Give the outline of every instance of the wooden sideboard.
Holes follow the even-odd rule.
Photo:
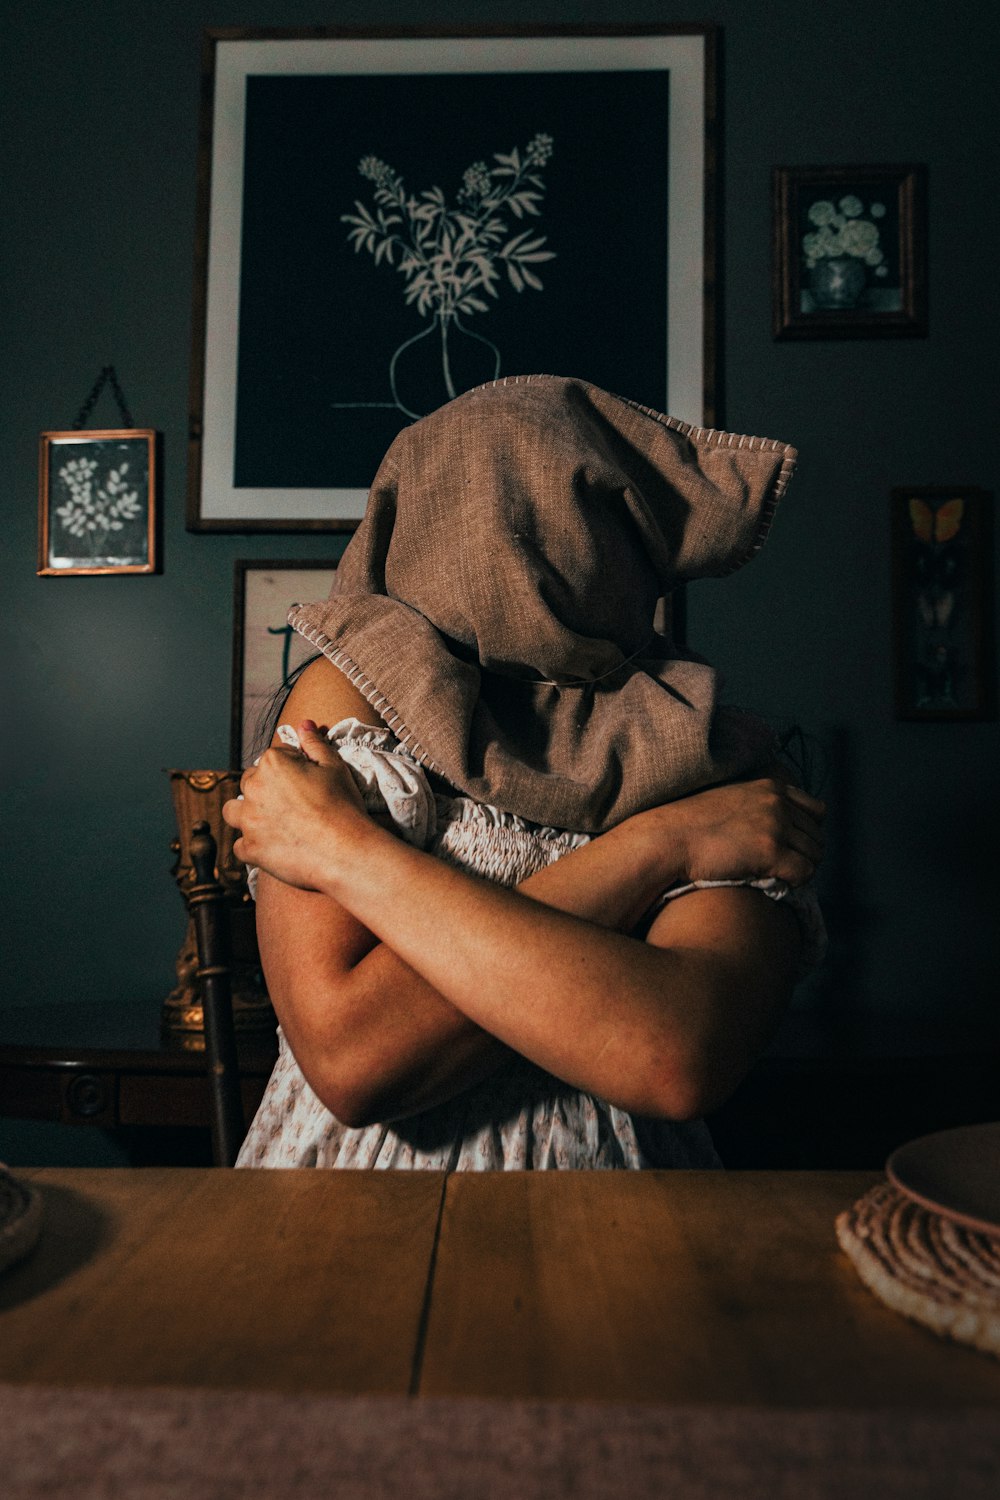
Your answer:
[[[125,1140],[136,1165],[151,1162],[194,1164],[209,1160],[210,1100],[204,1052],[187,1049],[179,1039],[161,1036],[159,1008],[111,1003],[12,1008],[0,1011],[0,1117],[103,1128]],[[259,1103],[278,1050],[273,1033],[240,1038],[238,1047],[245,1119],[250,1120]]]

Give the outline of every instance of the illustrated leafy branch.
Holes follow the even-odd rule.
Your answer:
[[[513,234],[510,216],[519,221],[539,216],[546,185],[541,174],[552,153],[552,137],[539,132],[526,147],[523,156],[516,147],[509,153],[494,153],[494,166],[478,160],[465,171],[455,206],[450,206],[442,189],[436,185],[416,195],[407,193],[401,176],[376,156],[363,157],[358,172],[374,184],[374,211],[356,199],[356,213],[340,215],[350,227],[348,237],[356,252],[369,251],[376,265],[385,262],[395,268],[406,280],[405,300],[422,315],[447,320],[456,315],[489,312],[488,298],[498,298],[504,269],[510,286],[519,293],[527,287],[541,291],[543,284],[534,267],[555,257],[556,252],[544,248],[547,237],[528,228]]]
[[[128,462],[121,462],[117,468],[111,468],[103,484],[97,484],[95,494],[95,474],[99,466],[96,460],[83,457],[71,460],[58,470],[58,476],[69,493],[69,499],[55,510],[60,525],[73,537],[87,541],[92,554],[96,556],[100,544],[106,541],[109,532],[123,531],[127,522],[137,519],[141,510],[137,489],[130,489],[125,476],[129,468]]]

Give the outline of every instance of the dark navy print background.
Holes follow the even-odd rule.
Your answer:
[[[404,405],[423,412],[448,398],[442,379],[440,327],[405,301],[407,282],[397,269],[352,246],[342,214],[355,212],[358,199],[373,213],[375,184],[357,171],[362,158],[377,158],[404,179],[408,195],[438,187],[453,208],[467,169],[476,162],[495,168],[495,152],[524,151],[538,135],[552,137],[551,157],[538,170],[545,186],[537,217],[505,214],[510,234],[542,235],[553,259],[529,266],[544,288],[514,291],[500,262],[499,298],[487,298],[489,312],[464,314],[449,338],[449,362],[457,389],[493,378],[495,344],[504,375],[544,372],[577,375],[657,408],[665,403],[667,318],[668,76],[665,72],[339,77],[250,77],[247,82],[245,180],[242,236],[235,485],[255,487],[366,487],[392,438],[411,418],[393,402],[388,371],[393,354],[416,335],[428,334],[401,351],[395,370]]]

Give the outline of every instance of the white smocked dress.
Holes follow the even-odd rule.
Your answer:
[[[343,1126],[310,1089],[279,1026],[279,1057],[237,1160],[237,1167],[395,1168],[452,1170],[717,1167],[721,1165],[705,1123],[640,1119],[598,1097],[573,1088],[527,1060],[516,1058],[485,1080],[442,1104],[406,1119],[354,1128]],[[435,794],[424,771],[387,729],[364,725],[352,718],[335,725],[328,736],[352,771],[371,816],[412,844],[453,865],[510,887],[589,841],[589,836],[537,825],[464,796]],[[758,882],[772,898],[789,900],[802,923],[804,965],[817,962],[823,947],[822,923],[813,894],[770,881]],[[287,744],[298,744],[293,730],[282,725],[278,733]],[[256,871],[250,870],[251,892],[255,889]]]

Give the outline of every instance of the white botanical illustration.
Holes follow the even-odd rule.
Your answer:
[[[518,294],[527,289],[544,290],[536,266],[555,258],[556,252],[546,248],[547,237],[531,225],[515,233],[514,221],[524,222],[540,216],[545,184],[542,173],[553,152],[552,136],[537,132],[522,154],[516,146],[508,153],[494,153],[492,166],[479,159],[466,169],[453,206],[437,184],[416,194],[407,191],[402,177],[376,155],[366,155],[359,164],[359,174],[374,185],[372,209],[356,199],[355,212],[341,215],[356,253],[367,250],[376,264],[390,265],[404,278],[404,300],[432,325],[401,344],[391,357],[389,373],[394,405],[415,417],[399,397],[395,369],[403,350],[437,330],[444,387],[450,399],[458,394],[450,360],[449,337],[456,330],[487,345],[494,357],[494,379],[500,372],[500,352],[495,343],[467,328],[460,319],[488,313],[505,284]]]
[[[137,489],[129,488],[130,481],[125,478],[130,465],[125,461],[110,469],[103,481],[94,480],[99,466],[96,459],[81,456],[67,461],[58,471],[58,476],[69,493],[69,499],[55,510],[61,527],[72,537],[87,541],[91,555],[100,555],[107,550],[107,543],[111,533],[122,531],[128,522],[136,519],[142,511]]]
[[[808,219],[815,228],[805,233],[802,240],[802,249],[807,269],[811,270],[823,260],[841,257],[853,257],[874,270],[876,276],[885,277],[888,273],[880,243],[879,225],[874,221],[886,217],[886,206],[878,201],[871,202],[865,215],[865,206],[857,195],[849,194],[840,198],[837,204],[825,199],[816,200],[809,206]]]

